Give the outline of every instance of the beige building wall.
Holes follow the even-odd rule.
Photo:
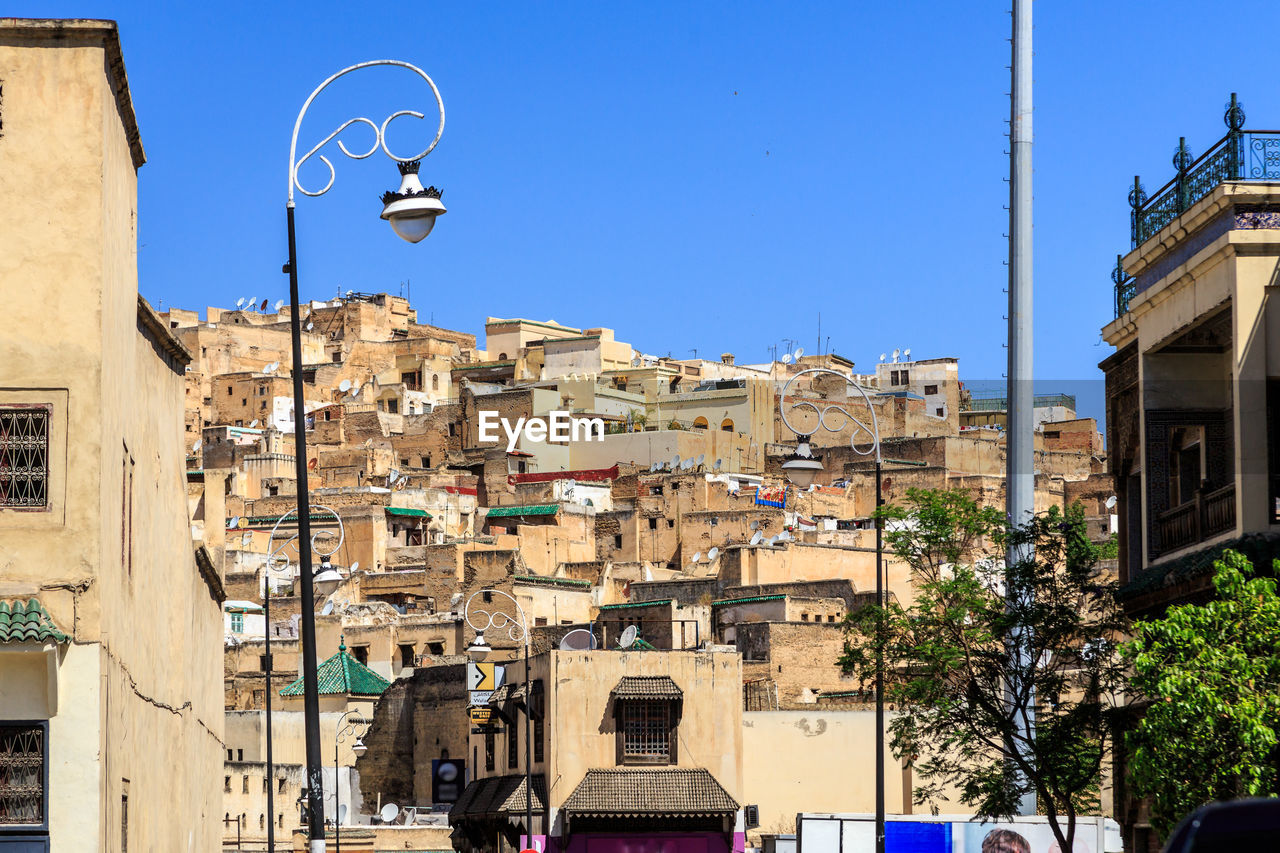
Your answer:
[[[71,641],[54,653],[23,650],[18,679],[9,679],[12,645],[0,661],[0,718],[49,717],[49,833],[54,852],[120,850],[125,796],[131,850],[214,850],[220,837],[218,771],[222,746],[219,578],[201,573],[193,556],[183,471],[183,368],[190,358],[136,292],[136,170],[143,160],[114,23],[0,20],[0,79],[4,79],[4,136],[0,141],[0,208],[17,214],[0,233],[0,286],[6,295],[6,334],[0,337],[0,403],[51,406],[49,506],[39,511],[0,510],[0,598],[38,597]],[[26,654],[37,655],[46,669],[40,679]],[[21,692],[6,689],[16,681],[28,684]]]

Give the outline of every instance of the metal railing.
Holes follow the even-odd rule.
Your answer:
[[[1127,196],[1131,211],[1131,247],[1136,248],[1225,181],[1280,181],[1280,130],[1243,130],[1245,112],[1233,92],[1223,117],[1229,132],[1196,158],[1182,137],[1172,159],[1176,175],[1152,194],[1147,194],[1138,175]],[[1125,313],[1133,293],[1133,279],[1125,275],[1119,262],[1112,277],[1116,288],[1116,317]]]

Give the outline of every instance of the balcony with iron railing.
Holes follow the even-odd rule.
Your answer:
[[[1137,248],[1225,181],[1280,181],[1280,131],[1244,129],[1245,114],[1236,94],[1232,93],[1223,118],[1229,132],[1196,158],[1187,146],[1185,137],[1181,138],[1172,160],[1176,175],[1151,195],[1146,193],[1138,175],[1127,196],[1131,211],[1131,248]],[[1126,274],[1119,255],[1111,277],[1115,286],[1115,309],[1117,318],[1127,312],[1130,301],[1137,292],[1136,279]]]

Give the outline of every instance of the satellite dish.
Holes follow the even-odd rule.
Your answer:
[[[314,325],[312,322],[308,322],[306,327],[306,331],[310,331],[313,329]]]
[[[202,439],[199,439],[192,448],[193,452],[199,450],[202,444]]]
[[[697,563],[701,560],[702,553],[699,551],[694,554],[691,560],[692,563]]]
[[[749,526],[753,531],[759,529],[760,523],[758,520],[753,520]]]
[[[879,361],[883,363],[886,359],[887,358],[887,354],[885,353],[881,353],[879,357]]]
[[[399,807],[395,804],[389,802],[382,807],[379,815],[384,823],[391,823],[399,814]]]
[[[1117,503],[1117,497],[1114,495],[1107,497],[1105,504],[1106,508],[1110,509],[1115,507]]]
[[[566,489],[572,489],[576,487],[576,481],[571,478],[566,483]]]
[[[563,651],[583,651],[597,649],[597,642],[593,633],[586,629],[575,629],[566,633],[559,643],[559,649]]]
[[[902,351],[896,347],[892,354],[893,362],[897,363],[900,355]]]
[[[719,471],[722,465],[722,459],[717,458],[714,464],[713,471]]]
[[[670,463],[670,468],[674,469],[681,464],[681,458],[677,453],[672,459]]]
[[[284,300],[277,300],[274,307],[276,312],[280,311],[284,304]]]
[[[321,615],[326,616],[331,615],[334,609],[334,603],[331,599],[326,601],[321,611]]]
[[[906,348],[903,352],[903,357],[909,360],[911,353],[911,348]]]
[[[758,530],[753,534],[753,535],[750,541],[750,545],[759,545],[763,538],[763,532]]]
[[[717,557],[719,553],[719,548],[714,545],[708,553],[708,562],[714,561]]]
[[[705,454],[700,453],[697,458],[696,463],[697,466],[703,466],[705,459]]]
[[[360,565],[358,561],[352,563],[349,570],[349,574],[354,572],[358,570]]]
[[[245,302],[245,298],[241,298],[237,300],[236,304],[237,308],[241,308],[244,304]]]
[[[619,648],[625,650],[635,643],[638,636],[638,629],[633,624],[624,630],[619,641]]]
[[[786,364],[790,364],[792,361],[792,355],[788,353],[783,355],[780,359],[781,363]]]
[[[769,546],[773,546],[777,539],[776,535],[775,537],[770,537],[763,543]]]
[[[249,426],[250,428],[254,428],[258,426],[259,421],[256,419],[251,422]]]
[[[348,391],[352,386],[352,382],[348,379],[343,379],[338,386],[340,391],[344,393]]]
[[[345,823],[348,807],[346,803],[340,805],[338,815],[338,822],[340,825]]]
[[[256,296],[250,296],[246,301],[247,306],[249,310],[253,310],[256,303]]]
[[[800,357],[804,354],[804,350],[802,347],[798,347],[794,352],[793,357],[798,361]]]
[[[238,527],[240,519],[238,516],[230,518],[227,524],[227,529],[234,529]]]

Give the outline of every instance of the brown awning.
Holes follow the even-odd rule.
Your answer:
[[[612,692],[614,697],[618,699],[681,699],[683,695],[678,685],[668,676],[624,676],[615,687]]]
[[[454,824],[465,818],[489,818],[523,814],[526,809],[526,793],[525,776],[521,774],[491,777],[477,780],[468,785],[449,812],[449,823]],[[545,776],[535,775],[533,779],[534,793],[532,807],[534,812],[541,813],[545,810],[546,794]]]
[[[569,815],[614,817],[623,816],[660,816],[725,815],[735,813],[740,806],[705,768],[676,768],[640,769],[636,768],[591,769],[561,807]]]

